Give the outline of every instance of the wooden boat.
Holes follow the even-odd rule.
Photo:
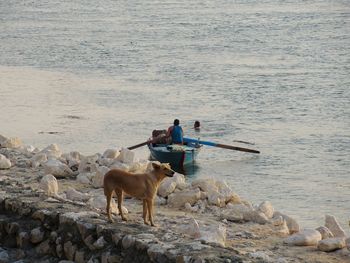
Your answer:
[[[189,164],[194,162],[202,146],[198,144],[179,145],[173,144],[175,145],[161,144],[152,144],[148,144],[148,146],[151,154],[151,158],[157,160],[162,163],[170,163],[171,166],[179,167],[183,167],[184,165]]]

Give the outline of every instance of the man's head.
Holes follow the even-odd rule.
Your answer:
[[[180,124],[180,121],[177,119],[174,120],[174,125],[177,126]]]

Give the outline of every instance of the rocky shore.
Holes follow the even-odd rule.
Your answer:
[[[188,181],[183,175],[177,174],[172,178],[165,179],[159,188],[156,200],[155,214],[156,228],[143,224],[142,215],[142,201],[126,197],[123,208],[128,218],[127,222],[121,221],[116,204],[112,202],[115,223],[108,223],[105,211],[106,200],[103,194],[102,184],[104,174],[111,169],[117,168],[135,172],[143,172],[151,168],[149,160],[138,160],[133,152],[126,149],[108,149],[102,154],[85,156],[78,152],[62,153],[57,145],[53,144],[41,150],[29,145],[23,145],[19,138],[8,138],[0,135],[0,262],[104,262],[197,262],[350,262],[350,240],[333,215],[325,215],[325,224],[316,229],[304,229],[292,217],[274,209],[270,202],[264,201],[257,205],[241,199],[226,183],[211,178]]]

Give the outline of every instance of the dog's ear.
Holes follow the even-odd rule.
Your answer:
[[[152,165],[154,169],[159,169],[160,167],[161,166],[157,163],[153,162]]]

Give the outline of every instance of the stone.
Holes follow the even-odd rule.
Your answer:
[[[35,244],[40,243],[44,238],[44,233],[45,235],[44,231],[42,231],[40,227],[39,227],[32,229],[30,235],[30,241]]]
[[[229,202],[238,204],[241,203],[241,200],[239,196],[235,193],[232,190],[227,184],[226,182],[222,181],[216,181],[215,183],[216,187],[217,185],[218,191],[221,195],[225,197],[225,203],[227,203]]]
[[[322,241],[322,237],[321,234],[317,230],[311,229],[304,229],[304,230],[294,234],[284,239],[284,243],[289,245],[302,246],[316,246],[321,239]]]
[[[17,246],[20,248],[25,248],[29,246],[30,235],[26,232],[22,232],[18,233],[18,234],[16,238],[17,244]]]
[[[134,237],[130,235],[126,235],[122,240],[122,247],[125,249],[127,249],[131,247],[135,244],[135,239]]]
[[[105,174],[110,170],[108,167],[104,166],[99,166],[101,167],[97,167],[97,172],[96,170],[95,176],[92,177],[92,185],[97,188],[103,187],[103,183]]]
[[[164,198],[166,197],[174,191],[176,187],[176,182],[172,180],[170,179],[172,178],[165,178],[161,184],[160,185],[158,189],[158,195]]]
[[[96,173],[94,172],[92,173],[79,173],[76,178],[77,181],[84,184],[89,184],[87,185],[91,184],[92,180],[92,179],[95,175]]]
[[[251,221],[260,224],[265,224],[269,222],[268,219],[265,214],[261,212],[258,210],[254,210],[252,211],[251,211],[244,213],[243,217],[245,221]]]
[[[44,153],[38,153],[34,155],[29,161],[29,162],[31,166],[31,167],[36,168],[40,166],[41,165],[42,165],[47,162],[48,158],[47,160],[47,155]]]
[[[119,150],[117,149],[107,149],[102,155],[103,158],[109,158],[114,159],[118,157],[119,155]]]
[[[22,145],[22,141],[17,137],[12,137],[14,138],[6,138],[5,140],[1,141],[0,146],[6,148],[18,148]]]
[[[58,192],[58,183],[56,178],[51,174],[47,174],[41,179],[40,184],[39,186],[41,190],[43,190],[46,195],[50,197],[55,196],[57,196]]]
[[[345,242],[345,238],[328,238],[320,241],[319,241],[318,245],[318,249],[325,252],[331,252],[340,249],[345,248],[346,244]]]
[[[325,218],[325,226],[331,231],[335,238],[336,237],[346,237],[346,233],[345,232],[339,224],[337,220],[334,216],[330,215],[326,215]]]
[[[277,211],[275,211],[273,217],[273,218],[277,217],[282,216],[285,221],[286,219],[286,221],[290,234],[292,234],[296,233],[300,231],[300,227],[296,220],[293,218],[281,213]]]
[[[193,218],[191,218],[188,223],[180,225],[179,229],[179,233],[180,232],[184,234],[188,235],[193,238],[199,238],[201,235],[198,222]]]
[[[174,207],[178,208],[183,207],[186,203],[190,203],[192,205],[196,203],[200,198],[200,191],[201,190],[197,189],[186,190],[179,192],[175,192],[169,195],[168,198],[168,205]]]
[[[136,162],[135,153],[132,151],[126,148],[122,148],[119,155],[116,159],[121,162],[123,163],[130,164]]]
[[[265,201],[263,202],[259,205],[258,210],[266,215],[267,219],[271,219],[272,218],[274,213],[274,209],[272,205],[269,201]]]
[[[71,225],[81,218],[89,217],[92,218],[97,218],[101,215],[100,214],[95,212],[89,211],[83,211],[81,212],[70,212],[64,213],[59,215],[59,224],[69,224]]]
[[[322,240],[323,239],[333,238],[334,236],[332,232],[326,227],[324,226],[320,226],[322,227],[318,227],[316,230],[320,232],[322,236]]]
[[[91,198],[91,196],[85,193],[82,193],[78,191],[73,188],[69,187],[67,191],[66,192],[66,198],[73,201],[85,202]]]
[[[220,218],[222,219],[226,219],[230,221],[237,222],[241,222],[245,220],[246,220],[245,214],[252,212],[253,210],[246,206],[242,204],[231,204],[231,203],[227,205],[226,208],[221,210],[220,213]]]
[[[256,251],[258,252],[252,252],[248,254],[249,257],[255,259],[259,260],[259,262],[263,262],[266,263],[270,262],[274,262],[274,260],[270,258],[270,257],[266,252],[260,251]]]
[[[106,198],[104,195],[98,195],[100,196],[95,196],[89,199],[87,203],[90,207],[96,208],[102,210],[102,211],[106,211],[106,207],[107,203]],[[112,197],[110,205],[111,211],[111,212],[115,214],[119,214],[119,211],[116,203],[114,199]],[[128,214],[128,211],[126,207],[124,206],[122,206],[123,212],[124,214]]]
[[[58,160],[52,159],[53,160],[48,160],[44,165],[44,172],[47,174],[51,174],[58,178],[63,178],[71,176],[74,174],[72,170],[65,164],[64,164]]]
[[[94,234],[96,229],[96,225],[89,223],[81,221],[78,221],[77,224],[78,229],[82,239],[84,239],[88,236]]]
[[[3,263],[8,263],[10,262],[10,258],[8,252],[5,250],[0,250],[0,262]]]
[[[50,240],[46,240],[42,242],[35,248],[35,249],[37,253],[43,255],[47,255],[51,253]]]
[[[86,156],[82,156],[81,159],[78,169],[78,172],[81,173],[93,173],[97,171],[98,164],[97,163],[99,156],[98,154],[94,154],[96,155]]]
[[[47,158],[50,159],[56,159],[60,157],[61,157],[62,153],[57,144],[50,144],[45,148],[38,153],[42,153],[46,154]]]
[[[217,246],[225,247],[226,239],[226,228],[224,225],[220,225],[218,226],[210,226],[209,229],[205,230],[203,229],[201,232],[200,240],[206,242],[204,243],[219,245]]]
[[[76,251],[75,256],[74,262],[75,261],[77,263],[83,263],[87,262],[85,260],[85,252],[82,250],[78,250],[80,251]]]
[[[69,260],[73,261],[74,259],[75,253],[77,249],[77,246],[75,245],[73,245],[71,241],[66,241],[68,242],[65,242],[63,247],[64,253],[68,260]]]
[[[104,239],[102,235],[101,237],[96,240],[93,245],[95,249],[102,249],[107,243]]]
[[[4,155],[0,154],[0,169],[7,169],[11,168],[12,165],[10,160],[5,157]]]
[[[197,179],[193,180],[191,184],[193,188],[197,187],[200,188],[201,191],[206,192],[213,191],[217,191],[219,190],[214,179],[210,178],[206,179]]]
[[[209,206],[210,205],[214,205],[220,207],[224,207],[226,204],[226,197],[217,191],[213,191],[215,190],[207,192],[207,197]]]

